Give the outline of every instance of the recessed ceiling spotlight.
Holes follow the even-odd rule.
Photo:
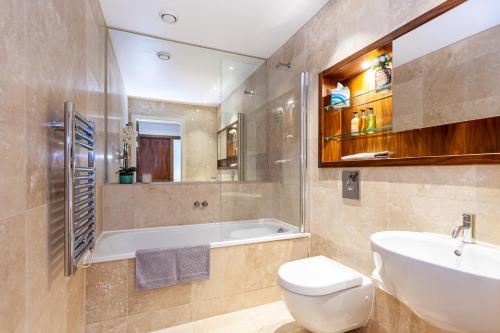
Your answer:
[[[158,51],[156,54],[157,57],[161,60],[170,60],[171,58],[171,54],[165,51]]]
[[[166,23],[173,24],[177,22],[178,21],[177,17],[173,14],[163,10],[159,13],[160,18]]]
[[[234,68],[235,67],[231,66],[230,65],[229,70],[234,70]]]

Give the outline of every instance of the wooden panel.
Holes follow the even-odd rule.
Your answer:
[[[374,152],[389,151],[392,158],[398,152],[398,144],[397,135],[393,133],[385,133],[379,135],[368,138],[367,143],[367,152]]]
[[[173,138],[169,137],[151,136],[139,135],[139,144],[137,158],[137,181],[142,181],[142,173],[151,173],[153,182],[162,182],[173,181]]]
[[[418,157],[379,159],[359,161],[348,161],[324,162],[321,167],[341,168],[350,167],[378,167],[401,166],[411,166],[434,165],[459,165],[482,164],[500,164],[500,153],[495,153],[493,154],[472,154],[457,156],[446,156],[424,157]]]
[[[342,152],[348,154],[362,152],[371,152],[388,150],[392,153],[390,159],[350,161],[324,160],[320,167],[402,166],[407,165],[446,165],[469,164],[493,164],[500,163],[500,116],[468,121],[400,132],[386,133],[371,137],[341,141],[347,145],[342,147]]]
[[[393,156],[399,158],[406,158],[414,156],[418,156],[420,153],[420,146],[419,142],[420,136],[420,130],[417,129],[412,131],[403,132],[395,134],[395,140],[397,141],[396,146],[397,150],[394,152]]]
[[[462,155],[467,153],[466,149],[467,143],[469,125],[466,123],[458,123],[448,125],[424,128],[419,131],[418,144],[419,142],[419,151],[414,156],[431,156],[454,155]]]
[[[500,117],[491,118],[485,119],[485,121],[481,123],[470,123],[470,128],[468,137],[466,145],[466,153],[471,154],[483,154],[500,152],[500,137],[499,133],[500,129]]]

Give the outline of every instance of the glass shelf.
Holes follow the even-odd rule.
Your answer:
[[[369,129],[357,132],[351,132],[333,136],[325,136],[323,140],[328,141],[334,140],[339,141],[350,139],[365,138],[369,136],[373,136],[383,134],[391,131],[392,129],[392,125],[384,125],[386,126],[382,126],[375,128]]]
[[[364,103],[360,103],[359,105],[352,105],[339,108],[334,107],[344,102],[339,102],[331,104],[328,105],[323,108],[326,110],[334,110],[339,111],[343,109],[347,109],[356,107],[371,103],[376,101],[379,100],[392,96],[392,94],[388,94],[383,96]],[[378,89],[374,89],[358,94],[354,96],[350,97],[348,101],[350,102],[360,97],[365,96],[371,93],[381,93],[391,89],[392,85],[393,84],[387,84]]]

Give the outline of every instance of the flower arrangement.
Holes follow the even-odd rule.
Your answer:
[[[136,142],[138,133],[135,129],[134,123],[132,122],[128,122],[124,128],[122,130],[121,135],[123,143],[131,145],[132,143]]]
[[[119,174],[120,184],[133,184],[134,174],[136,168],[130,166],[131,149],[136,142],[138,134],[136,130],[133,122],[128,122],[121,132],[121,140],[123,143],[123,166],[115,173]]]
[[[392,82],[392,70],[390,66],[392,62],[392,58],[389,54],[385,54],[380,56],[375,59],[375,63],[372,68],[375,72],[375,87],[377,91],[380,91],[390,89]]]
[[[385,69],[389,67],[392,61],[392,57],[388,54],[384,54],[376,58],[374,62],[376,63],[372,66],[372,69],[375,70]]]

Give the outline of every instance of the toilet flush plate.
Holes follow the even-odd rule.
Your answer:
[[[360,171],[347,170],[342,172],[342,194],[343,198],[349,199],[360,200]]]

